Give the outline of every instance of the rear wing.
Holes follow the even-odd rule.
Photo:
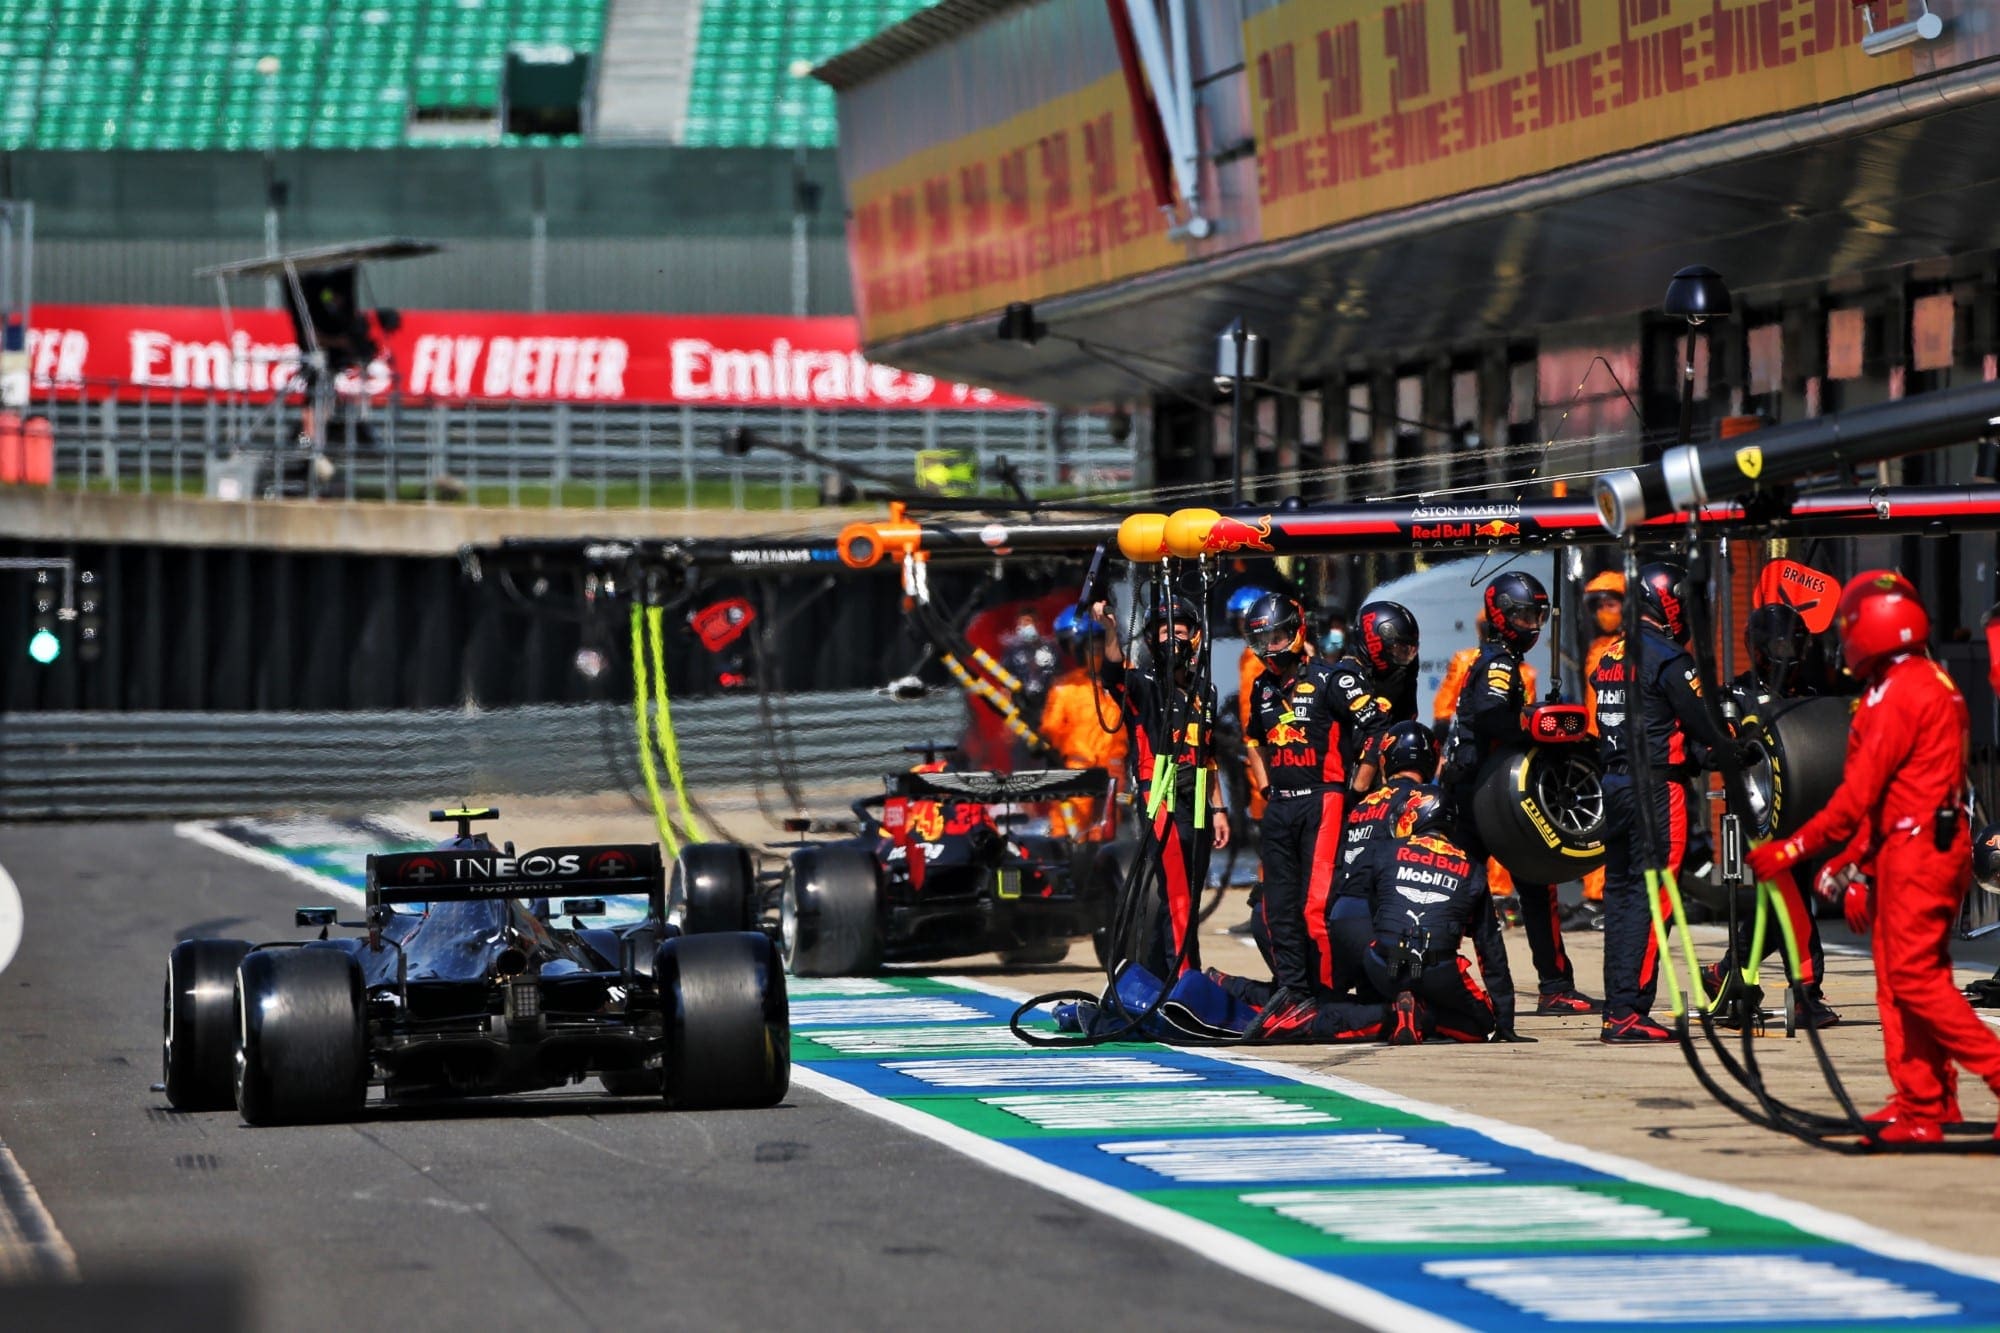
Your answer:
[[[655,918],[665,919],[664,873],[659,848],[654,843],[543,847],[515,855],[492,849],[462,850],[449,848],[402,853],[371,855],[367,858],[366,905],[510,898],[647,895]]]
[[[968,799],[989,804],[1055,800],[1086,796],[1099,798],[1107,792],[1108,772],[1102,767],[1082,769],[1033,770],[1008,773],[986,772],[948,772],[904,773],[888,775],[886,785],[889,795],[933,799]]]

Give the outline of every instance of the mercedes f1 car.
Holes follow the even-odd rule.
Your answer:
[[[395,1101],[482,1095],[561,1087],[595,1075],[613,1095],[652,1094],[675,1108],[769,1106],[784,1098],[789,1084],[789,1018],[782,966],[768,934],[749,929],[690,935],[669,923],[660,849],[647,844],[546,847],[520,854],[471,831],[471,821],[498,815],[488,808],[433,812],[433,819],[458,821],[458,834],[432,850],[369,857],[363,920],[338,922],[335,908],[301,908],[295,922],[320,929],[317,939],[263,944],[221,939],[184,939],[170,952],[163,1003],[165,1088],[170,1103],[181,1110],[235,1109],[255,1126],[358,1117],[371,1084]],[[644,915],[622,925],[585,924],[607,916],[607,897],[636,896]],[[334,924],[361,932],[330,939]]]
[[[1103,769],[1014,772],[907,772],[887,775],[884,792],[854,802],[852,820],[787,820],[798,840],[756,849],[738,844],[706,843],[684,848],[673,867],[668,916],[690,934],[717,929],[775,928],[790,970],[798,976],[863,975],[888,962],[932,961],[994,951],[1012,966],[1061,962],[1073,940],[1108,933],[1120,871],[1110,846],[1016,832],[1021,804],[1105,796],[1109,780]],[[838,835],[819,842],[804,837],[813,831]]]

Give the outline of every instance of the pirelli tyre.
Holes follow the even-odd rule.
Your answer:
[[[878,970],[884,954],[880,875],[872,850],[851,846],[829,845],[797,850],[789,857],[780,899],[780,935],[786,965],[795,977],[862,975]]]
[[[1751,736],[1754,757],[1745,774],[1760,837],[1790,835],[1827,804],[1843,777],[1847,738],[1852,718],[1852,700],[1835,697],[1814,697],[1780,707],[1756,726]]]
[[[1476,782],[1471,812],[1488,850],[1516,880],[1534,885],[1568,882],[1601,865],[1605,856],[1605,807],[1601,769],[1589,746],[1573,745],[1509,746],[1490,759]]]
[[[667,1106],[676,1109],[748,1108],[773,1106],[784,1098],[789,1087],[790,1041],[788,1001],[781,958],[762,933],[741,932],[683,936],[661,944],[655,963],[664,1027],[665,1045],[659,1089]]]
[[[1097,844],[1092,847],[1087,883],[1093,922],[1093,946],[1100,966],[1108,971],[1117,961],[1141,954],[1141,944],[1152,925],[1150,914],[1141,911],[1138,919],[1130,923],[1128,937],[1122,941],[1114,938],[1117,914],[1125,886],[1137,858],[1139,844],[1127,838],[1107,844]],[[1141,906],[1151,906],[1150,898]]]
[[[236,975],[235,1105],[248,1124],[263,1126],[359,1118],[364,1103],[369,1072],[363,1021],[364,984],[360,967],[350,952],[336,948],[304,947],[255,950],[244,956]]]
[[[234,996],[237,968],[252,946],[246,940],[192,939],[180,941],[170,953],[166,976],[163,1012],[163,1079],[169,1104],[182,1111],[228,1110],[234,1105],[234,1054],[236,1035]]]
[[[760,913],[754,864],[749,848],[730,843],[696,843],[683,848],[674,860],[668,886],[668,918],[687,935],[755,930]]]

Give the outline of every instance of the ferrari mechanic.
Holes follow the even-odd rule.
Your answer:
[[[1843,780],[1828,804],[1791,836],[1754,847],[1748,863],[1759,879],[1770,878],[1859,833],[1866,838],[1861,861],[1870,875],[1846,887],[1853,919],[1866,923],[1870,916],[1885,1060],[1895,1094],[1871,1119],[1885,1123],[1879,1139],[1894,1143],[1939,1143],[1945,1123],[1960,1120],[1954,1061],[2000,1092],[2000,1038],[1982,1023],[1953,983],[1949,945],[1971,853],[1966,811],[1969,722],[1965,700],[1954,682],[1929,654],[1930,619],[1913,586],[1899,574],[1878,570],[1858,575],[1843,591],[1835,617],[1844,663],[1868,687],[1850,729]]]

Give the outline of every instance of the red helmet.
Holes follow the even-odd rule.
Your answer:
[[[1912,584],[1900,575],[1887,571],[1868,571],[1847,583],[1835,616],[1846,668],[1858,678],[1867,678],[1900,650],[1925,648],[1931,631],[1930,619]]]
[[[1918,598],[1918,593],[1913,584],[1897,570],[1875,569],[1861,572],[1853,577],[1844,587],[1836,609],[1835,625],[1843,623],[1849,611],[1865,599],[1885,593],[1893,592],[1912,599]]]

